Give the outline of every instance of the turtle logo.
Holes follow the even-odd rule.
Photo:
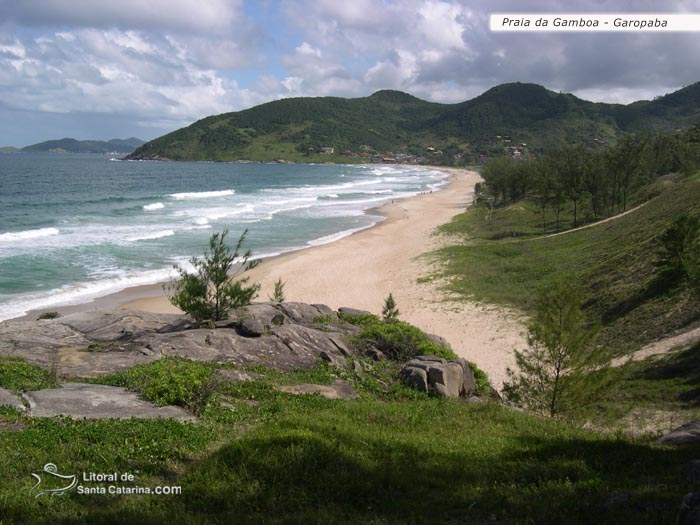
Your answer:
[[[77,485],[78,481],[76,475],[62,475],[58,473],[56,464],[51,463],[47,463],[39,474],[45,475],[46,482],[45,485],[49,485],[52,481],[54,484],[59,483],[65,486],[60,486],[57,488],[44,488],[37,491],[35,498],[47,493],[52,496],[59,496],[72,489]],[[36,473],[30,473],[37,481],[35,485],[30,489],[30,493],[35,491],[43,481],[41,476]]]

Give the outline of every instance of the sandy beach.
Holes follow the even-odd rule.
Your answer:
[[[448,243],[450,239],[435,235],[435,229],[466,209],[471,202],[474,184],[480,180],[477,172],[440,168],[453,174],[445,189],[386,204],[376,211],[387,218],[371,228],[331,243],[294,252],[267,260],[246,275],[263,285],[258,300],[266,300],[272,293],[275,281],[280,277],[285,283],[285,294],[288,301],[326,304],[333,308],[347,306],[380,313],[385,298],[392,292],[400,311],[400,318],[428,332],[443,336],[459,355],[473,361],[488,373],[495,387],[499,390],[506,376],[506,368],[513,365],[512,349],[525,347],[524,330],[517,315],[503,308],[449,300],[441,290],[438,282],[418,283],[419,278],[431,275],[434,263],[425,254]],[[130,290],[114,295],[121,307],[160,312],[177,312],[164,295],[160,286]]]

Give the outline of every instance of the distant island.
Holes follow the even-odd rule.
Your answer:
[[[333,162],[386,162],[455,165],[475,164],[491,156],[527,156],[539,153],[546,149],[580,142],[597,149],[625,134],[647,131],[653,133],[669,133],[694,127],[700,117],[700,82],[670,94],[626,105],[589,102],[570,94],[551,91],[540,85],[524,83],[510,83],[494,87],[474,99],[455,104],[431,103],[399,91],[379,91],[368,97],[349,99],[337,97],[293,98],[274,101],[245,110],[208,117],[142,145],[130,155],[130,159],[176,160]]]
[[[2,148],[25,152],[85,153],[110,153],[125,154],[130,153],[140,146],[144,144],[144,141],[132,137],[127,139],[114,139],[107,141],[84,140],[80,141],[72,138],[65,138],[57,140],[51,140],[31,145],[18,150],[17,148]],[[14,151],[2,151],[8,153]]]
[[[0,147],[0,154],[7,154],[16,153],[20,152],[20,149],[15,147],[9,146],[5,146],[7,147]]]

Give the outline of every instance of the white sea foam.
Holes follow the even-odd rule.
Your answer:
[[[143,233],[145,234],[129,237],[126,240],[130,242],[145,240],[151,240],[175,235],[175,232],[172,230],[163,230],[165,231],[160,231],[149,233]]]
[[[236,191],[230,190],[175,193],[141,207],[146,211],[167,209],[167,216],[156,213],[128,216],[117,224],[111,216],[95,223],[91,216],[80,214],[56,228],[0,233],[0,256],[31,253],[36,250],[42,254],[56,253],[62,259],[64,249],[87,246],[83,260],[73,262],[88,269],[94,256],[93,250],[100,245],[132,246],[135,253],[141,253],[136,242],[175,236],[172,240],[160,241],[177,247],[190,238],[186,235],[176,235],[180,232],[216,227],[223,223],[230,228],[259,221],[252,231],[251,239],[256,232],[261,232],[263,255],[273,255],[295,249],[329,243],[369,227],[379,219],[375,217],[362,217],[372,206],[442,186],[447,175],[438,171],[431,172],[421,168],[400,170],[395,167],[353,167],[346,179],[327,180],[328,184],[305,185],[298,179],[298,185],[287,188],[267,188],[231,197]],[[169,270],[129,270],[129,274],[119,269],[121,259],[118,251],[113,266],[106,274],[86,274],[87,283],[66,286],[46,292],[0,299],[0,320],[18,316],[29,310],[84,302],[129,287],[167,280]],[[275,232],[293,220],[307,218],[317,220],[331,219],[340,228],[351,228],[308,241],[301,229],[298,234],[280,236],[280,243],[289,242],[295,246],[264,246],[269,242],[275,242]],[[356,169],[359,179],[352,180],[349,175]],[[160,264],[167,265],[167,259],[163,259]],[[193,231],[191,238],[199,238]],[[282,218],[276,215],[286,211]],[[167,258],[168,248],[162,255]],[[105,252],[114,253],[109,247]]]
[[[28,294],[16,297],[6,302],[0,303],[0,321],[19,317],[33,310],[69,305],[86,303],[97,298],[129,288],[162,282],[168,280],[176,275],[175,269],[170,268],[146,271],[136,274],[128,274],[124,272],[117,276],[92,282],[68,285],[40,294]]]
[[[379,222],[385,219],[381,218],[378,222],[373,222],[367,225],[355,228],[349,229],[343,231],[318,238],[307,242],[308,246],[317,246],[330,243],[341,239],[349,236],[360,231],[364,230],[373,226]]]
[[[14,232],[9,232],[0,234],[0,242],[13,242],[46,237],[60,234],[59,229],[53,228],[40,228],[42,229],[37,229]]]
[[[192,192],[176,193],[169,195],[172,199],[179,200],[190,200],[212,198],[229,196],[235,194],[235,190],[231,189],[226,190],[217,191],[197,192]]]

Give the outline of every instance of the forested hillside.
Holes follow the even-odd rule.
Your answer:
[[[42,142],[25,147],[20,151],[31,152],[59,152],[82,153],[106,153],[110,152],[125,153],[129,153],[144,143],[142,140],[133,137],[126,139],[113,139],[108,141],[86,140],[81,141],[71,138],[67,138]]]
[[[595,147],[615,141],[621,135],[643,131],[666,133],[691,127],[700,117],[700,85],[696,84],[652,101],[642,101],[627,105],[592,103],[568,94],[554,92],[535,84],[512,83],[494,87],[478,97],[460,104],[442,104],[427,102],[399,91],[380,91],[368,97],[353,99],[333,97],[283,99],[271,102],[242,111],[211,116],[143,145],[132,154],[133,159],[164,158],[175,160],[226,160],[361,161],[373,156],[407,155],[418,161],[442,164],[466,164],[475,162],[481,154],[496,156],[512,154],[512,148],[525,144],[524,154],[536,154],[548,148],[580,143]]]

